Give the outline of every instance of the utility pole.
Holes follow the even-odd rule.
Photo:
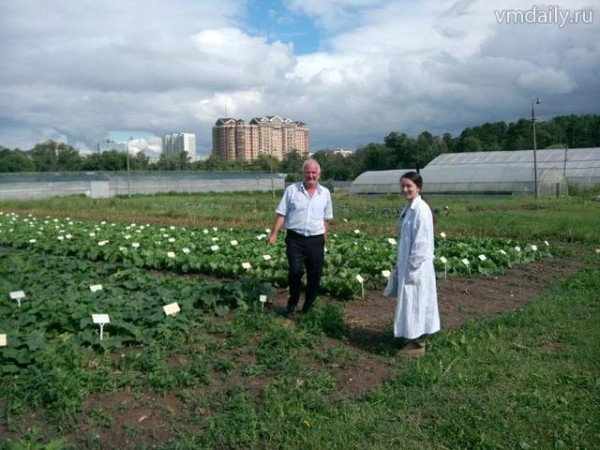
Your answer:
[[[127,179],[127,187],[128,197],[131,197],[131,184],[130,163],[130,144],[133,138],[134,137],[130,137],[127,143],[126,153],[126,157]]]
[[[534,191],[535,199],[538,199],[538,187],[537,164],[537,144],[536,137],[535,112],[534,105],[539,105],[541,102],[540,98],[536,97],[532,100],[531,107],[532,126],[533,142],[533,152],[534,174]]]

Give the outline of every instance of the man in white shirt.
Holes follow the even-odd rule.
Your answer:
[[[302,165],[303,181],[291,185],[287,187],[279,204],[276,209],[276,215],[268,242],[271,246],[276,242],[279,231],[282,227],[286,228],[286,253],[289,265],[288,272],[289,297],[286,309],[286,315],[293,313],[299,301],[303,273],[306,269],[307,279],[305,293],[305,300],[301,311],[305,313],[311,309],[317,296],[324,262],[324,253],[329,221],[333,218],[331,195],[328,189],[318,183],[321,172],[320,166],[316,160],[309,159]]]

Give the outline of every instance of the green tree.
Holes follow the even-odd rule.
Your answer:
[[[184,151],[183,151],[169,155],[161,154],[158,164],[159,170],[187,170],[191,168],[189,154]],[[131,158],[130,161],[131,164]]]
[[[271,155],[262,153],[264,154],[259,154],[257,158],[253,161],[252,165],[253,171],[264,172],[271,172],[271,171],[275,173],[280,171],[280,163],[278,159]]]
[[[328,151],[323,151],[315,153],[314,158],[318,161],[321,166],[322,172],[324,177],[329,180],[344,181],[352,180],[361,173],[362,173],[358,167],[358,159],[355,154],[345,156],[341,154]]]
[[[506,134],[507,138],[504,144],[504,150],[524,150],[533,148],[533,135],[531,119],[525,119],[523,118],[514,123],[509,123]]]
[[[35,170],[35,166],[31,159],[22,151],[17,149],[13,150],[10,150],[6,148],[0,147],[0,172],[32,172]]]
[[[57,171],[58,167],[57,157],[58,155],[57,148],[58,144],[53,141],[47,141],[42,143],[36,144],[30,152],[30,155],[35,167],[36,171],[40,172]]]
[[[111,150],[100,153],[102,154],[94,154],[89,156],[82,164],[82,170],[109,171],[119,171],[126,170],[126,155],[124,152],[116,150]]]
[[[145,153],[139,152],[130,159],[131,170],[148,170],[150,166],[150,159]]]
[[[59,144],[57,151],[57,160],[58,171],[80,171],[82,163],[82,158],[80,155],[78,150],[70,146],[63,144]]]
[[[390,168],[394,159],[391,151],[389,147],[385,145],[375,143],[371,143],[356,151],[356,156],[359,158],[362,171],[381,170],[385,170]]]
[[[450,133],[447,132],[442,135],[442,143],[440,143],[440,151],[441,153],[445,153],[449,152],[450,153],[455,152],[456,145],[457,141]]]
[[[224,171],[227,165],[227,161],[215,156],[211,155],[209,158],[204,161],[198,162],[197,166],[198,170],[217,171]]]
[[[103,155],[105,152],[103,154],[95,153],[87,156],[82,162],[81,170],[88,171],[96,171],[107,170],[103,166]]]
[[[463,152],[476,152],[482,150],[482,146],[481,142],[478,137],[472,136],[468,136],[461,139],[460,142],[460,147]]]
[[[300,153],[295,150],[293,150],[286,154],[281,162],[281,170],[283,173],[294,174],[301,173],[301,169],[305,159]]]
[[[49,140],[42,143],[38,143],[29,153],[37,171],[44,172],[68,171],[81,170],[82,159],[77,150],[71,146],[66,144]]]
[[[439,145],[435,137],[428,131],[424,131],[418,136],[416,141],[417,161],[419,167],[423,167],[440,154],[441,150]]]

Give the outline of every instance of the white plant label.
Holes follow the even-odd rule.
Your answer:
[[[24,291],[20,290],[22,291],[14,291],[10,292],[10,295],[11,299],[16,300],[17,300],[18,304],[18,307],[21,307],[21,300],[26,297]]]
[[[90,285],[90,288],[91,292],[95,292],[103,290],[103,286],[101,284],[98,284],[94,285]]]
[[[5,334],[0,334],[0,347],[4,347],[7,346],[7,335]]]
[[[99,324],[100,326],[100,340],[103,340],[103,329],[105,324],[110,323],[110,320],[108,314],[92,314],[92,319],[95,324]]]
[[[267,301],[267,296],[265,295],[261,295],[259,296],[259,300],[260,302],[262,307],[264,307],[264,306]]]
[[[93,323],[102,325],[103,324],[110,323],[110,319],[108,314],[92,314],[92,317]]]
[[[167,316],[177,314],[180,310],[180,308],[177,302],[174,302],[163,306],[164,311]]]

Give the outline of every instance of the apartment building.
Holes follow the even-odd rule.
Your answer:
[[[197,160],[196,147],[196,136],[192,133],[176,133],[174,134],[166,135],[163,139],[163,155],[168,156],[182,152],[186,152],[188,155],[190,163]]]
[[[279,116],[265,116],[251,119],[248,124],[243,119],[225,118],[218,118],[212,130],[212,156],[227,160],[244,160],[251,161],[256,159],[261,154],[271,155],[279,160],[283,159],[286,154],[294,150],[304,156],[309,156],[309,128],[305,123],[288,119],[284,119]]]

